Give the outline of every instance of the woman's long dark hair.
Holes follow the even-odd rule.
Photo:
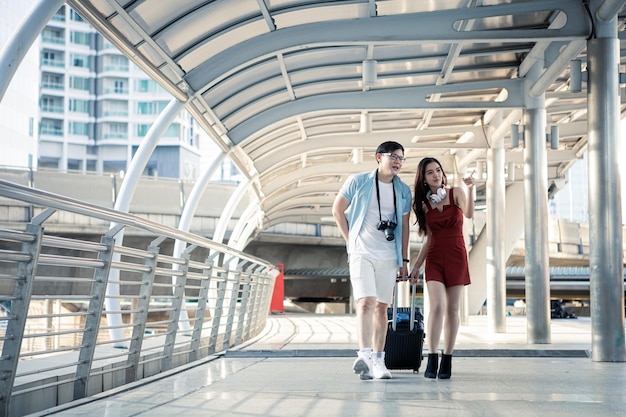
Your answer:
[[[436,159],[431,157],[423,158],[418,165],[415,179],[414,190],[413,210],[416,214],[419,234],[422,235],[426,234],[428,230],[426,220],[426,214],[423,207],[423,203],[426,201],[427,195],[430,189],[425,180],[425,172],[427,165],[428,165],[434,162],[438,164],[441,169],[443,178],[442,183],[443,185],[447,184],[447,177],[440,162]]]

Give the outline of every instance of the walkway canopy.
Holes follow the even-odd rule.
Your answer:
[[[592,13],[583,1],[452,0],[424,1],[402,0],[336,0],[314,1],[282,0],[186,0],[174,1],[124,0],[72,0],[67,2],[103,35],[186,106],[252,185],[251,190],[258,197],[263,215],[262,230],[283,222],[314,223],[332,222],[330,207],[339,187],[349,174],[375,168],[374,150],[385,139],[403,143],[407,160],[401,174],[406,183],[413,184],[416,165],[423,156],[437,156],[453,181],[476,169],[480,180],[488,150],[496,139],[504,142],[508,183],[521,178],[524,144],[511,125],[520,123],[528,100],[546,94],[549,191],[559,187],[567,169],[587,148],[586,42],[594,33]],[[625,2],[605,0],[595,16],[615,17]],[[539,61],[543,70],[530,82],[525,76]],[[479,200],[485,193],[484,183],[477,190]],[[626,45],[621,41],[623,65]]]

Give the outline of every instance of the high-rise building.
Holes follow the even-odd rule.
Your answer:
[[[39,92],[40,117],[39,122],[39,167],[83,172],[114,173],[127,170],[131,159],[155,120],[173,97],[130,61],[68,6],[63,5],[42,32],[40,44],[40,62],[41,80]],[[145,170],[143,175],[188,179],[196,179],[199,174],[201,159],[199,140],[207,135],[184,109],[171,124],[159,142]]]
[[[39,47],[35,44],[27,53],[22,62],[23,63],[13,77],[0,103],[0,165],[23,168],[36,168],[38,136],[37,124],[38,120],[38,92],[40,75],[39,70]],[[29,1],[22,1],[0,0],[0,49],[6,46],[10,39],[14,36],[15,30],[32,5]]]

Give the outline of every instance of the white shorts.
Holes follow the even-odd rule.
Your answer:
[[[351,255],[349,264],[350,278],[354,298],[357,300],[364,297],[376,297],[378,302],[391,304],[393,300],[393,293],[398,271],[398,267],[395,260],[386,260],[382,261],[369,259],[361,255]]]

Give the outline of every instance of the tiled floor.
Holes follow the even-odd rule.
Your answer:
[[[596,416],[626,416],[626,363],[595,363],[585,354],[590,348],[590,319],[552,321],[552,343],[547,345],[530,345],[526,343],[525,321],[523,317],[507,317],[507,333],[491,335],[486,331],[486,317],[470,317],[469,324],[461,328],[457,345],[459,353],[453,360],[453,375],[450,380],[426,379],[422,374],[424,364],[418,375],[408,371],[394,371],[392,380],[361,381],[351,370],[355,345],[354,317],[287,314],[270,317],[265,331],[256,342],[190,369],[147,384],[141,384],[66,410],[52,410],[37,415],[74,416],[277,416],[329,417],[340,416],[459,416],[463,417]],[[513,355],[502,356],[503,351]]]

